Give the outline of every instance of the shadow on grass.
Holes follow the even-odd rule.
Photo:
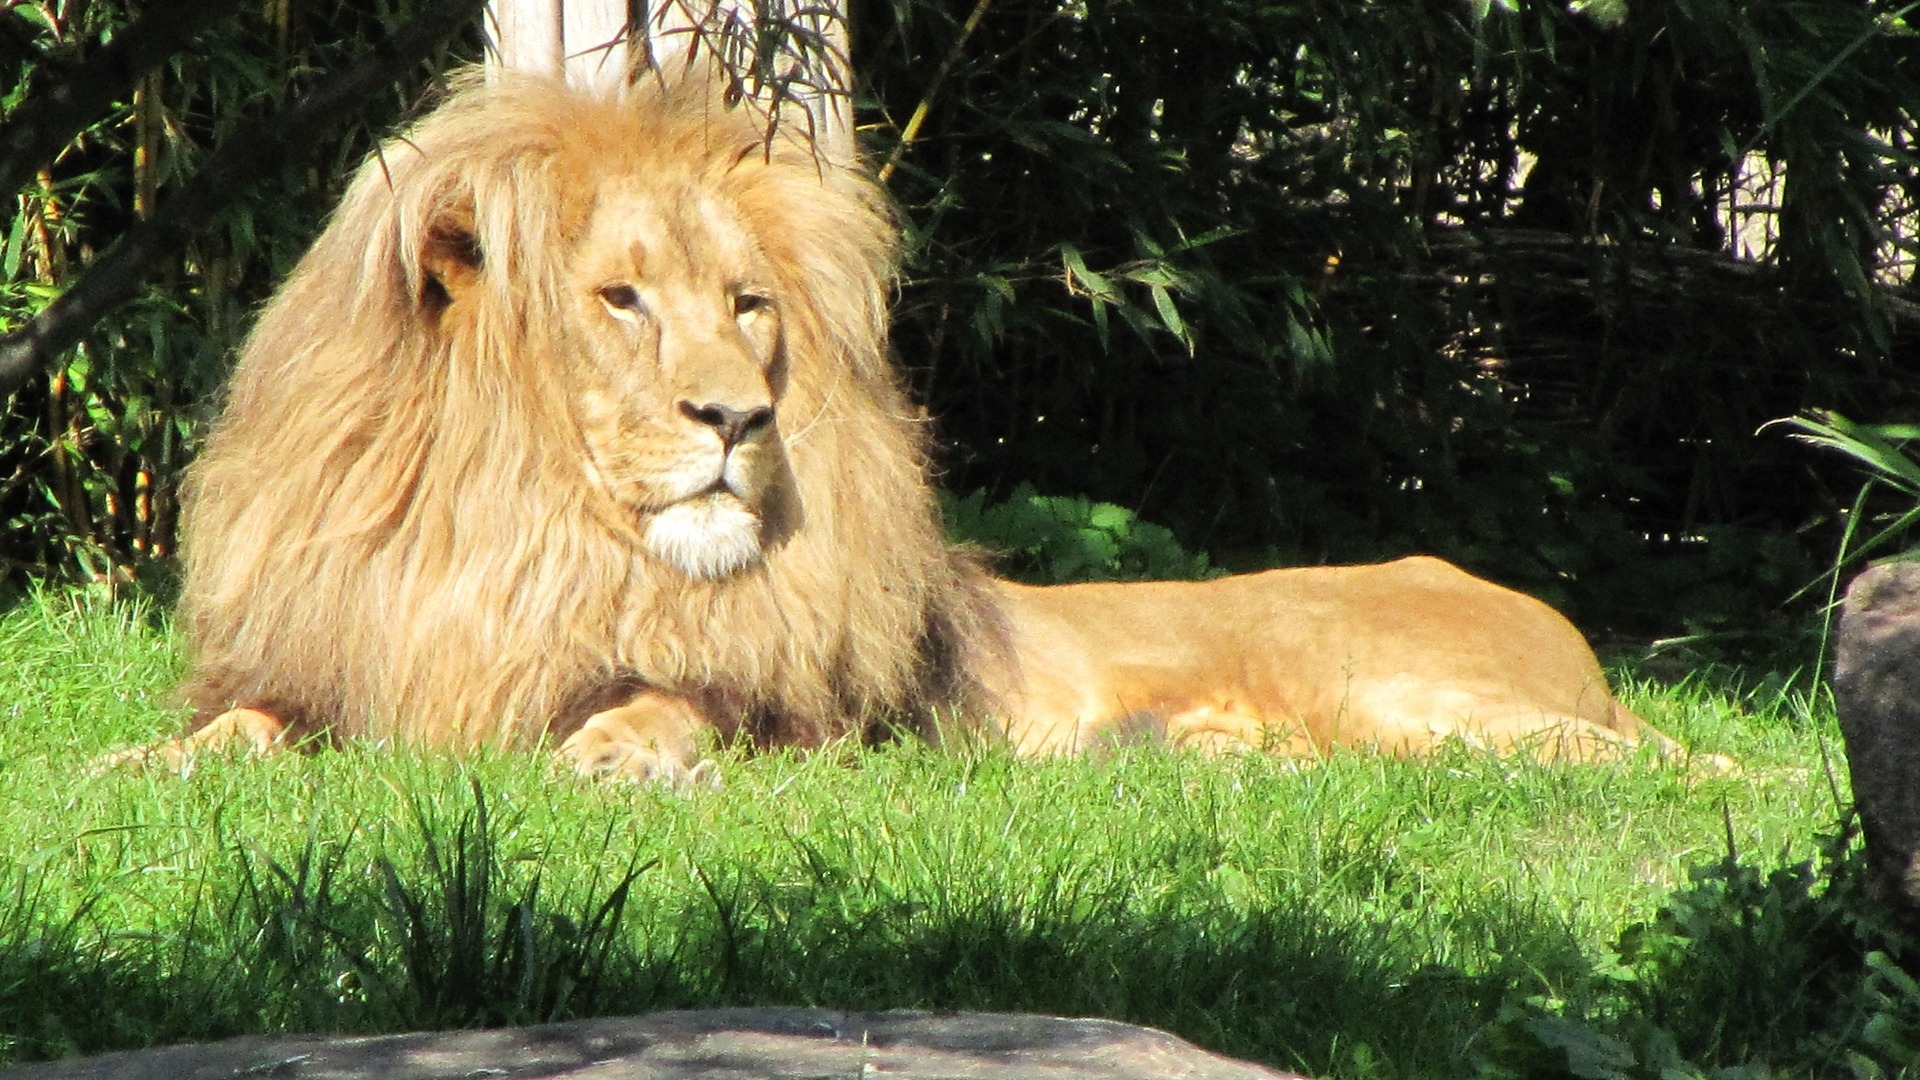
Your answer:
[[[1177,889],[1148,903],[1125,881],[1093,877],[1010,899],[959,889],[937,895],[877,896],[855,867],[809,848],[802,873],[775,876],[726,865],[696,866],[680,887],[643,889],[660,868],[642,862],[572,895],[548,895],[541,866],[503,855],[477,782],[468,811],[452,820],[415,807],[418,841],[408,865],[349,855],[347,846],[312,843],[283,861],[237,838],[219,845],[232,865],[202,868],[208,884],[183,928],[165,935],[98,934],[90,903],[53,923],[30,874],[18,874],[0,925],[0,1038],[14,1061],[267,1031],[375,1032],[496,1025],[737,1004],[802,1004],[854,1009],[915,1008],[1021,1011],[1102,1016],[1162,1027],[1222,1052],[1320,1071],[1338,1065],[1373,1073],[1460,1072],[1470,1036],[1492,1019],[1505,980],[1397,965],[1393,927],[1341,928],[1303,899],[1276,908],[1235,897],[1231,884],[1203,902]],[[1191,860],[1193,851],[1166,851],[1167,860]]]
[[[103,936],[93,930],[92,901],[52,922],[32,874],[16,874],[0,917],[0,1059],[27,1060],[265,1031],[372,1032],[487,1026],[737,1004],[1023,1011],[1108,1017],[1163,1028],[1215,1050],[1326,1076],[1491,1076],[1688,1077],[1710,1066],[1758,1062],[1806,1075],[1896,1075],[1916,1062],[1920,990],[1899,965],[1904,939],[1866,912],[1851,838],[1832,840],[1820,860],[1763,873],[1734,858],[1701,867],[1650,924],[1628,929],[1614,962],[1595,965],[1550,917],[1530,922],[1497,902],[1461,915],[1502,943],[1495,969],[1474,974],[1431,966],[1408,970],[1391,922],[1358,927],[1328,918],[1309,896],[1254,901],[1228,882],[1148,901],[1122,881],[1067,881],[1022,899],[959,892],[891,897],[859,892],[858,869],[808,850],[803,873],[776,876],[731,865],[696,866],[684,888],[643,890],[659,866],[641,862],[566,895],[549,895],[538,860],[504,857],[477,782],[470,811],[451,821],[415,808],[420,843],[408,864],[349,858],[345,847],[313,843],[285,862],[238,840],[222,846],[236,865],[209,869],[201,902],[180,933]]]

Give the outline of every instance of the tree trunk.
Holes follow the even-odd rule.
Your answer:
[[[487,30],[491,46],[487,62],[490,77],[507,70],[557,74],[563,72],[570,83],[581,88],[611,89],[630,77],[632,64],[629,46],[635,16],[627,0],[494,0],[488,5]]]
[[[848,161],[854,154],[847,27],[842,0],[790,8],[776,0],[763,8],[752,0],[512,0],[490,0],[488,18],[490,74],[511,70],[559,74],[577,87],[605,89],[632,77],[640,65],[665,72],[712,60],[730,73],[744,94],[757,100],[776,122],[787,122],[781,106],[794,103],[805,110],[804,125],[820,150],[831,160]],[[769,34],[779,42],[770,52],[762,47]]]

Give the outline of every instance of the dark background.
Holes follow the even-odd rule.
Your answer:
[[[1120,504],[1226,568],[1437,553],[1555,602],[1593,635],[1612,642],[1681,638],[1722,657],[1773,656],[1812,623],[1862,476],[1843,458],[1794,442],[1766,422],[1819,406],[1868,422],[1920,417],[1912,259],[1916,38],[1893,4],[1824,0],[1483,5],[1459,1],[995,2],[964,35],[973,0],[863,0],[852,7],[861,137],[901,205],[909,251],[894,324],[897,356],[937,425],[943,485],[987,505],[1032,491]],[[13,585],[44,577],[164,583],[175,522],[174,488],[250,315],[313,235],[348,171],[450,64],[479,55],[477,26],[371,100],[344,130],[316,134],[308,159],[249,189],[142,294],[16,395],[0,424],[0,565]],[[1,255],[0,319],[17,326],[128,226],[155,212],[236,126],[270,115],[424,5],[279,1],[245,5],[59,154],[18,196]],[[1,103],[12,109],[108,41],[140,5],[97,1],[0,10]],[[926,124],[904,148],[899,133],[923,103]]]

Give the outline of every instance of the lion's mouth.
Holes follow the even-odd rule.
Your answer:
[[[702,492],[654,511],[644,516],[641,533],[644,547],[657,558],[696,578],[719,579],[737,572],[760,560],[763,554],[763,526],[760,516],[723,481],[718,481]]]
[[[705,486],[679,492],[653,492],[650,497],[638,497],[630,504],[632,512],[643,527],[650,519],[677,511],[694,512],[711,504],[736,506],[750,514],[754,513],[751,501],[722,476],[713,480]]]

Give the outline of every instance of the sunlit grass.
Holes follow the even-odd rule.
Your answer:
[[[93,754],[178,728],[166,696],[182,658],[153,611],[54,592],[0,614],[0,852],[0,1062],[264,1030],[385,1031],[737,1003],[1007,1009],[1108,1016],[1160,1026],[1226,1052],[1333,1076],[1462,1076],[1504,1003],[1532,996],[1579,999],[1625,926],[1648,919],[1697,866],[1736,850],[1768,861],[1804,859],[1840,814],[1820,754],[1837,743],[1829,711],[1798,698],[1702,679],[1675,689],[1631,686],[1629,703],[1679,738],[1744,762],[1736,774],[1646,756],[1613,766],[1547,767],[1459,750],[1419,763],[1348,752],[1316,764],[1133,751],[1100,760],[1016,762],[996,752],[944,753],[925,748],[726,759],[724,791],[681,797],[646,787],[576,781],[542,755],[489,754],[458,761],[372,748],[259,761],[207,760],[189,776],[81,773]]]

